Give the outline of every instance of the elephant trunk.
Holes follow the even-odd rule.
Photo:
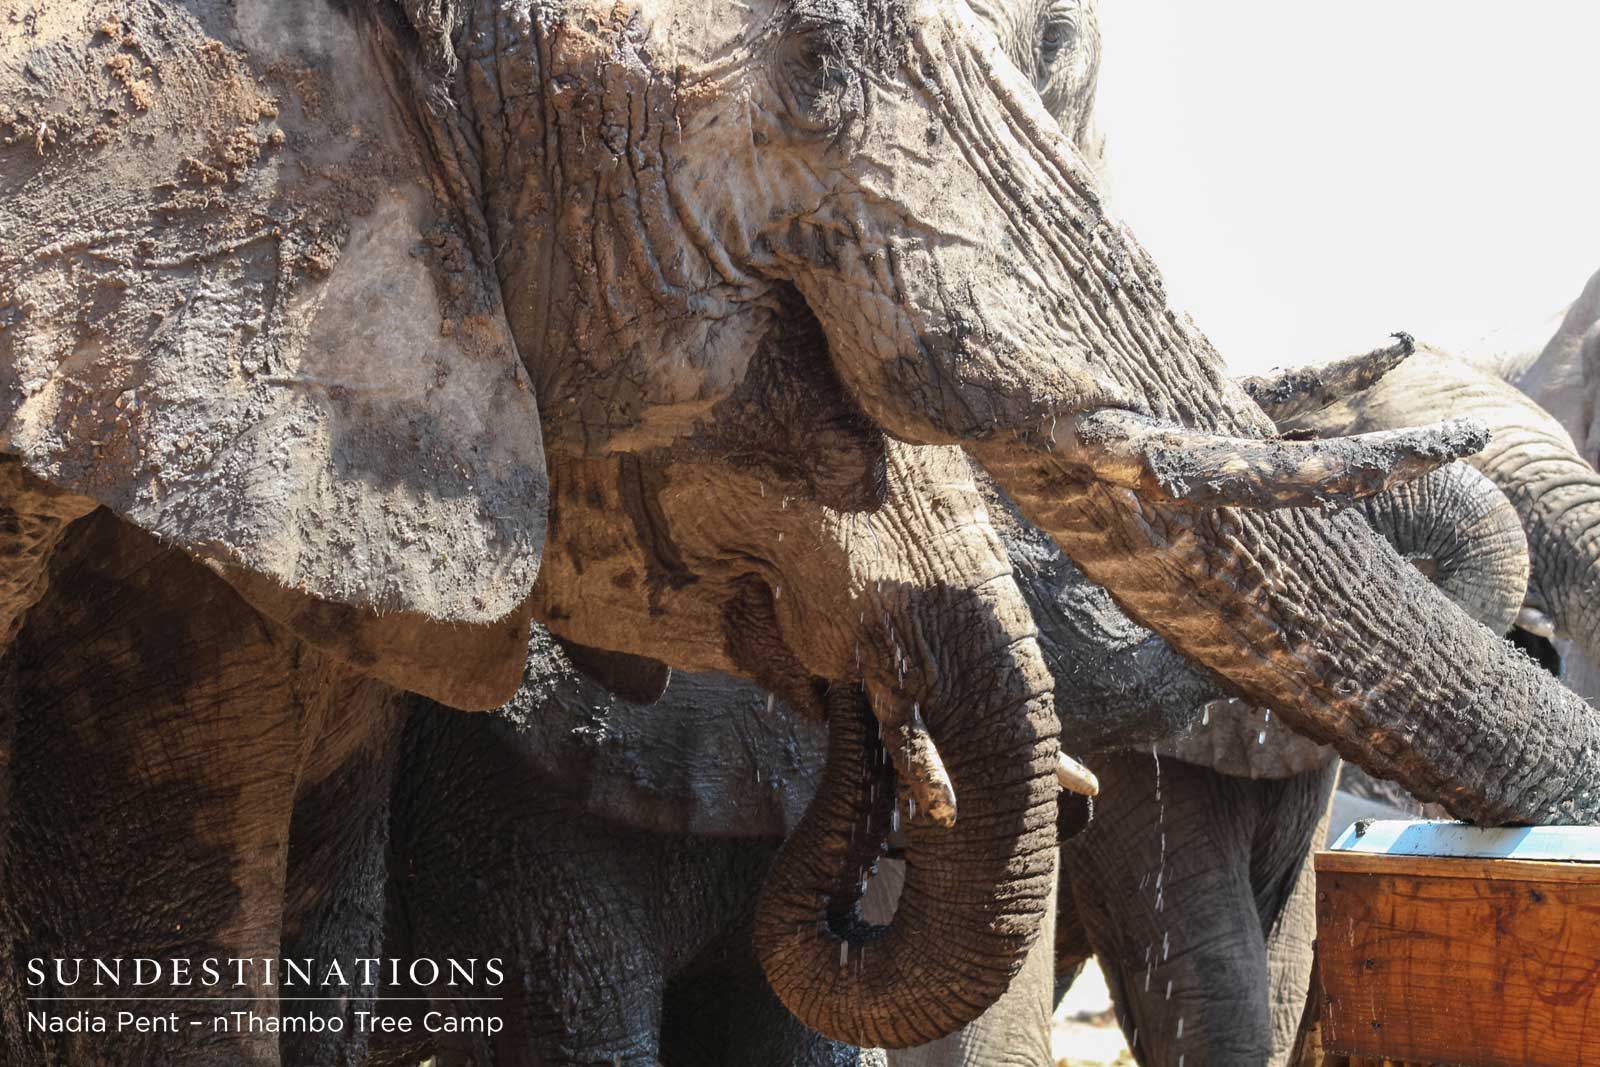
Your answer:
[[[1556,428],[1531,423],[1498,435],[1493,447],[1475,462],[1508,493],[1521,516],[1532,563],[1527,602],[1550,616],[1557,632],[1569,638],[1589,662],[1600,662],[1600,474],[1576,453],[1564,436],[1556,437]],[[1600,692],[1579,688],[1586,697],[1600,697]]]
[[[1061,728],[1060,749],[1078,756],[1160,742],[1180,734],[1201,720],[1205,704],[1225,695],[1214,675],[1176,652],[1163,639],[1127,618],[1115,605],[1104,589],[1088,580],[1051,538],[1024,520],[1016,506],[985,477],[978,479],[989,515],[1002,536],[1018,586],[1039,631],[1040,646],[1055,683],[1055,700]]]
[[[1520,519],[1513,505],[1492,481],[1466,464],[1458,462],[1361,502],[1360,511],[1405,559],[1413,563],[1440,591],[1475,620],[1499,635],[1509,631],[1522,608],[1530,573],[1529,550]]]
[[[927,730],[942,752],[961,807],[953,826],[942,827],[898,801],[892,760],[860,688],[836,685],[828,696],[830,737],[827,769],[812,806],[781,852],[764,886],[754,926],[754,941],[773,990],[802,1022],[828,1036],[857,1045],[903,1048],[934,1041],[976,1018],[1004,992],[1035,939],[1051,890],[1056,807],[1054,714],[1048,689],[1037,684],[1043,668],[977,671],[964,681],[974,694],[993,688],[998,695],[928,708]],[[886,927],[868,924],[859,917],[860,896],[886,836],[897,824],[905,830],[906,884],[896,916]]]
[[[1134,493],[1051,473],[1051,464],[1014,447],[982,449],[981,459],[1034,522],[1049,530],[1091,578],[1105,585],[1128,613],[1164,635],[1179,651],[1210,666],[1248,699],[1276,709],[1287,724],[1380,776],[1398,781],[1422,800],[1438,800],[1459,817],[1482,822],[1595,822],[1600,814],[1600,717],[1489,630],[1475,624],[1409,565],[1355,513],[1294,509],[1267,511],[1189,509],[1148,503]]]

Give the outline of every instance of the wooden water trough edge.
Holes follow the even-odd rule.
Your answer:
[[[1377,822],[1353,825],[1330,850],[1316,853],[1320,1035],[1330,1063],[1448,1065],[1461,1067],[1600,1067],[1600,828],[1563,827],[1483,829],[1455,823]]]

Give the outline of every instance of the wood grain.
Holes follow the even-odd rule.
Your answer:
[[[1600,1067],[1600,869],[1574,864],[1449,859],[1322,853],[1317,856],[1319,965],[1323,986],[1322,1037],[1328,1052],[1351,1056],[1351,1064],[1389,1059],[1464,1067]]]

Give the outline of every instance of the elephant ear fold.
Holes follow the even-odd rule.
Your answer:
[[[0,444],[44,480],[99,500],[129,520],[218,564],[264,576],[285,589],[371,612],[481,625],[511,615],[526,598],[538,570],[548,495],[537,406],[500,305],[485,229],[456,150],[455,112],[419,101],[406,71],[422,64],[390,41],[409,31],[343,0],[240,0],[235,4],[122,4],[59,0],[0,37],[0,351]]]

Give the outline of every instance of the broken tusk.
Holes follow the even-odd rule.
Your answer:
[[[1056,774],[1059,786],[1066,791],[1085,796],[1096,796],[1099,792],[1099,782],[1094,773],[1085,766],[1063,753],[1058,753],[1057,760]]]
[[[937,825],[947,828],[955,824],[957,812],[955,792],[942,760],[915,704],[911,704],[909,716],[898,700],[874,701],[874,710],[882,726],[882,742],[892,761],[898,778],[910,794],[913,815],[920,813]],[[893,710],[885,714],[884,704]]]
[[[1548,640],[1553,639],[1555,635],[1555,624],[1553,619],[1544,612],[1525,604],[1520,610],[1514,624],[1518,628],[1534,636]]]
[[[1486,446],[1489,432],[1473,419],[1458,419],[1423,427],[1307,441],[1291,441],[1229,437],[1195,431],[1124,410],[1101,409],[1073,419],[1074,442],[1062,457],[1085,465],[1096,480],[1133,490],[1146,499],[1190,506],[1265,509],[1289,507],[1343,507],[1402,482],[1413,480]]]
[[[1416,351],[1416,345],[1411,335],[1401,332],[1392,335],[1396,340],[1395,344],[1366,353],[1308,367],[1277,369],[1265,376],[1251,376],[1239,380],[1239,384],[1275,423],[1281,424],[1295,417],[1316,412],[1369,389]]]

